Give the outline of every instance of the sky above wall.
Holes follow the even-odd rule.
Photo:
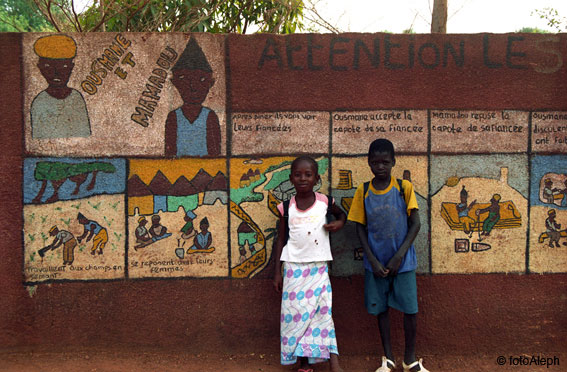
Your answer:
[[[328,22],[341,32],[381,32],[385,31],[399,33],[411,28],[415,33],[430,33],[431,12],[433,0],[311,0],[324,20]],[[563,32],[567,32],[567,0],[448,0],[448,18],[447,33],[480,33],[484,32],[497,33],[515,32],[525,27],[532,27],[553,32],[558,30],[547,26],[547,21],[540,18],[534,11],[549,8],[557,9],[560,16],[564,18],[563,27]],[[94,0],[75,0],[76,11],[81,11]],[[320,32],[329,32],[320,28]]]
[[[429,33],[433,0],[314,0],[321,15],[332,24],[337,25],[342,32],[377,32],[386,31],[398,33],[411,28],[417,33]],[[549,7],[556,9],[562,17],[567,17],[567,1],[563,0],[449,0],[447,33],[477,33],[486,32],[499,33],[514,32],[526,27],[535,27],[553,32],[558,32],[547,26],[545,20],[541,20],[535,13],[535,9],[543,9]]]

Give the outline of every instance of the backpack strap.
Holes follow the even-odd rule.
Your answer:
[[[328,203],[326,215],[326,223],[328,223],[332,221],[332,206],[333,200],[332,196],[325,194],[323,194],[327,197]]]
[[[289,221],[288,223],[289,217],[289,210],[290,200],[292,199],[289,199],[283,202],[283,211],[284,211],[283,215],[285,227],[284,246],[286,244],[289,236]]]
[[[363,185],[363,204],[365,215],[365,220],[367,220],[366,215],[366,211],[364,202],[366,193],[367,193],[369,188],[370,182],[365,182]],[[368,225],[368,222],[367,223]]]
[[[399,191],[401,195],[402,199],[404,202],[405,204],[405,195],[403,186],[402,179],[397,179],[397,180],[399,187]]]

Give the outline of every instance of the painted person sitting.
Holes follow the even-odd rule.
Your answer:
[[[500,219],[500,207],[499,202],[502,197],[498,194],[494,194],[490,201],[490,206],[486,208],[476,210],[476,215],[479,216],[483,213],[488,212],[488,217],[483,221],[481,236],[489,236],[492,230],[497,223]]]
[[[152,236],[152,240],[156,241],[159,240],[164,239],[172,235],[171,233],[167,233],[167,228],[160,223],[160,216],[158,215],[154,215],[152,217],[151,216],[152,224],[149,230],[150,235]]]
[[[471,238],[473,231],[473,227],[475,223],[474,219],[469,216],[469,213],[472,207],[476,204],[476,199],[468,205],[468,193],[464,185],[460,193],[460,203],[456,207],[458,214],[459,218],[459,222],[461,222],[463,227],[464,232]]]
[[[138,243],[143,243],[152,240],[152,237],[149,232],[145,226],[147,223],[147,219],[143,216],[138,219],[138,226],[135,231],[136,241]]]
[[[196,217],[196,216],[193,212],[189,210],[184,217],[185,224],[184,225],[180,230],[182,239],[189,239],[194,236],[195,236],[195,230],[193,225],[193,221]]]
[[[547,233],[549,237],[549,247],[553,247],[554,242],[556,247],[560,247],[559,242],[561,235],[560,230],[561,232],[561,224],[557,223],[555,219],[556,219],[556,209],[552,209],[548,211],[548,217],[545,222],[546,228]],[[566,245],[565,241],[563,244]]]
[[[194,253],[197,251],[204,251],[209,252],[215,249],[211,247],[212,243],[212,235],[210,231],[208,231],[209,227],[209,223],[206,217],[201,220],[200,225],[200,231],[195,237],[193,241],[194,245],[188,249],[187,253]]]

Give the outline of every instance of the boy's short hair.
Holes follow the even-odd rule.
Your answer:
[[[292,170],[302,161],[306,161],[310,163],[314,166],[316,172],[318,175],[318,164],[312,157],[308,156],[304,155],[306,156],[301,156],[296,158],[292,163],[291,166],[291,170]]]
[[[393,143],[387,139],[381,138],[373,141],[370,145],[368,154],[368,158],[377,152],[385,152],[390,154],[393,161],[395,158],[395,152]]]

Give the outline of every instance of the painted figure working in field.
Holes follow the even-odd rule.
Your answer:
[[[78,212],[78,222],[84,226],[84,231],[82,235],[76,239],[81,243],[82,239],[86,238],[85,242],[89,242],[93,238],[93,244],[91,248],[91,254],[95,256],[95,253],[102,254],[105,246],[108,241],[108,237],[107,230],[95,221],[87,219],[85,216]]]
[[[488,217],[484,221],[482,227],[482,231],[479,236],[489,236],[492,230],[496,224],[500,219],[500,207],[499,202],[502,197],[498,194],[494,194],[490,201],[490,206],[486,208],[476,210],[476,215],[480,217],[480,214],[488,212]]]
[[[556,247],[560,247],[559,241],[561,237],[561,233],[560,232],[561,228],[560,224],[556,222],[555,217],[556,219],[556,213],[555,209],[548,210],[548,217],[545,222],[546,228],[547,233],[549,237],[549,247],[553,247],[554,242]],[[566,244],[565,242],[562,244]]]
[[[41,258],[43,258],[46,252],[50,250],[54,250],[63,244],[63,265],[71,265],[74,260],[74,250],[77,245],[77,242],[73,234],[68,231],[64,230],[59,230],[57,226],[53,226],[49,231],[49,235],[55,237],[51,244],[43,248],[38,252]]]
[[[214,83],[213,72],[206,57],[194,38],[191,38],[177,62],[172,69],[173,76],[171,80],[179,92],[183,101],[183,105],[175,110],[170,112],[166,120],[165,131],[165,156],[216,156],[220,154],[221,138],[219,120],[215,112],[209,108],[202,105]]]
[[[86,137],[91,136],[91,130],[86,105],[83,97],[80,92],[67,86],[74,66],[73,60],[76,54],[76,45],[73,39],[65,35],[50,35],[38,39],[34,45],[34,51],[40,57],[37,66],[48,84],[47,88],[36,96],[32,102],[30,112],[31,116],[32,138],[42,139],[53,138]]]
[[[474,219],[469,216],[469,213],[471,209],[476,202],[476,199],[468,205],[468,194],[464,185],[460,193],[460,203],[456,207],[458,213],[459,219],[463,226],[464,232],[471,238],[473,233],[473,228],[475,223]]]

